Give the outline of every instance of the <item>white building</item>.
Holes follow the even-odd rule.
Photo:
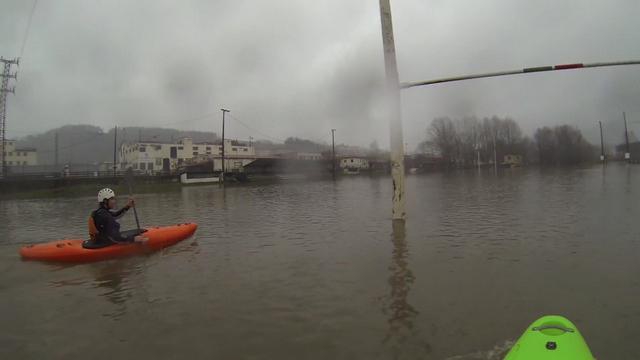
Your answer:
[[[37,154],[37,150],[34,148],[15,148],[15,140],[6,140],[6,149],[4,149],[2,144],[0,141],[0,151],[4,151],[5,163],[8,167],[16,166],[31,166],[38,165]]]
[[[322,160],[323,158],[322,154],[320,153],[314,153],[298,152],[296,155],[296,159],[301,160]]]
[[[361,157],[345,157],[340,160],[340,167],[344,173],[358,173],[362,170],[367,170],[371,167],[368,159]]]
[[[185,138],[175,143],[142,142],[123,144],[120,149],[119,156],[119,167],[123,170],[131,167],[134,171],[151,173],[163,171],[168,172],[177,170],[184,164],[213,159],[215,171],[220,170],[222,165],[221,159],[222,147],[221,143],[194,143],[191,138]],[[249,162],[255,160],[255,151],[253,147],[237,141],[227,139],[224,144],[226,170],[231,171],[236,168],[241,168]]]
[[[285,151],[263,151],[261,155],[269,157],[276,157],[288,159],[305,160],[322,160],[324,156],[320,153],[314,152],[307,152]]]

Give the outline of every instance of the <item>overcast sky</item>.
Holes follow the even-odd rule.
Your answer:
[[[330,142],[330,128],[337,128],[337,141],[366,146],[375,139],[384,147],[388,147],[388,123],[381,111],[380,99],[384,76],[378,0],[178,1],[126,1],[40,0],[35,10],[19,70],[15,96],[9,95],[8,136],[17,137],[67,124],[93,124],[105,128],[119,126],[157,126],[220,132],[220,106],[232,109],[228,130],[231,137],[283,139],[290,135]],[[639,0],[564,1],[550,0],[523,1],[513,0],[405,0],[391,1],[401,81],[425,80],[453,75],[565,63],[640,59]],[[640,122],[640,66],[558,72],[479,80],[405,90],[402,95],[405,139],[411,149],[423,138],[430,120],[438,116],[512,116],[529,133],[538,126],[568,123],[578,125],[587,132],[596,130],[597,120],[621,121],[621,111],[628,111],[628,120]],[[3,0],[0,15],[0,55],[7,57],[19,56],[32,4],[31,0]],[[633,125],[639,134],[640,125]]]

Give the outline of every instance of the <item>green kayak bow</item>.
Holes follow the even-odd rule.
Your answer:
[[[541,318],[532,323],[511,349],[504,360],[595,360],[582,336],[575,325],[567,319],[561,316],[549,315]]]

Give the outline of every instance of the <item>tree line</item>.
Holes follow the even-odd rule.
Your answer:
[[[431,154],[440,156],[445,164],[451,167],[470,167],[479,164],[493,163],[495,158],[498,163],[502,162],[505,155],[518,155],[522,157],[524,163],[539,163],[545,165],[574,165],[595,160],[596,148],[583,137],[580,130],[575,127],[568,125],[538,128],[535,132],[533,138],[524,135],[518,123],[509,117],[503,118],[495,116],[480,119],[476,117],[466,117],[458,119],[453,119],[446,117],[435,118],[427,129],[426,140],[420,144],[419,151],[426,154]]]

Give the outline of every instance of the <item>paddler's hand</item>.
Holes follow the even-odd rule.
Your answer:
[[[139,235],[134,237],[134,241],[135,243],[139,243],[143,244],[147,242],[149,239],[146,237],[142,235]]]
[[[127,209],[129,209],[133,207],[135,207],[135,202],[133,198],[129,198],[126,205]]]

